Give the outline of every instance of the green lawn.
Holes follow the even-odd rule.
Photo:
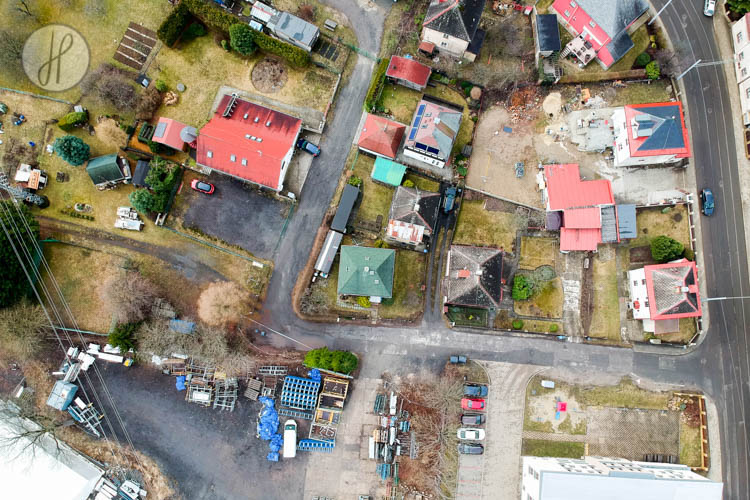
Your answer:
[[[591,337],[611,340],[617,342],[621,342],[620,329],[619,295],[617,289],[617,269],[615,257],[607,261],[602,261],[597,253],[593,260],[593,300],[592,315],[589,333]]]
[[[524,439],[522,442],[522,455],[529,456],[549,457],[572,458],[580,458],[584,456],[585,450],[585,444],[577,442],[551,441],[542,440]]]
[[[543,318],[559,318],[562,316],[563,294],[562,283],[559,277],[554,279],[540,284],[540,290],[527,300],[514,302],[514,309],[517,314],[524,316],[533,316]]]
[[[439,192],[440,186],[439,182],[420,175],[412,172],[407,172],[403,180],[411,180],[414,184],[417,189],[424,191],[435,192]]]
[[[679,428],[680,432],[679,455],[679,462],[690,467],[698,467],[702,466],[701,459],[701,431],[699,426],[695,427],[690,427],[680,420]]]
[[[512,251],[517,229],[514,215],[509,213],[484,210],[484,200],[464,200],[461,204],[455,234],[453,240],[454,244],[472,245],[502,248],[508,251]]]
[[[422,290],[425,280],[426,263],[427,259],[425,254],[409,250],[397,249],[394,275],[393,294],[392,299],[386,299],[380,307],[379,316],[386,319],[412,319],[419,315],[423,308],[424,291]]]
[[[404,124],[409,125],[417,107],[418,102],[421,100],[422,93],[418,91],[399,85],[392,84],[386,82],[381,95],[381,106],[385,109],[386,113],[391,114],[396,121]]]
[[[626,83],[625,87],[618,88],[614,99],[607,99],[607,106],[622,106],[628,104],[632,105],[645,103],[664,102],[669,101],[672,97],[671,93],[667,92],[667,87],[672,85],[669,79],[652,80],[647,83],[642,82],[634,83]]]
[[[664,212],[665,208],[650,208],[638,209],[636,222],[637,226],[638,234],[637,238],[630,240],[629,246],[634,247],[648,245],[651,239],[661,235],[666,235],[684,244],[686,247],[689,246],[689,222],[687,208],[685,205],[677,205]]]
[[[374,222],[379,214],[383,216],[383,225],[387,224],[387,219],[395,188],[376,183],[371,179],[371,174],[374,162],[374,158],[360,153],[357,158],[352,174],[359,177],[364,181],[360,187],[362,194],[361,202],[357,214],[357,219],[361,220]]]
[[[487,327],[488,317],[488,311],[484,309],[479,309],[460,307],[456,307],[450,306],[448,310],[447,316],[449,320],[460,326],[464,326]]]
[[[677,332],[657,336],[658,338],[665,342],[670,342],[682,344],[687,344],[696,335],[696,324],[693,318],[679,318],[679,331]]]
[[[635,385],[631,379],[623,378],[617,386],[595,386],[583,387],[573,386],[571,389],[580,403],[590,406],[597,406],[654,409],[666,409],[670,396],[670,392],[655,392],[643,390]]]

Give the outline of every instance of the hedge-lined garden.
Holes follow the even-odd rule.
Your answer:
[[[371,112],[377,105],[381,95],[384,86],[385,76],[389,62],[389,58],[383,58],[379,63],[373,75],[364,103],[364,108],[366,112]]]

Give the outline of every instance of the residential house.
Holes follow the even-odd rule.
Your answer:
[[[750,125],[750,12],[732,25],[732,38],[734,49],[735,68],[737,83],[740,87],[740,99],[743,122],[746,125]]]
[[[614,166],[623,167],[646,165],[665,165],[678,163],[684,159],[690,157],[690,152],[687,128],[685,124],[681,101],[672,102],[629,105],[620,108],[616,108],[612,114],[612,122],[615,140],[613,148]]]
[[[279,11],[266,23],[267,28],[278,38],[282,40],[305,50],[310,53],[312,48],[319,37],[320,31],[317,26],[287,12]]]
[[[8,498],[17,498],[36,499],[53,498],[61,500],[86,500],[96,493],[95,489],[104,473],[103,469],[93,460],[72,448],[62,440],[54,438],[52,433],[44,432],[36,422],[22,417],[18,408],[10,402],[0,401],[0,411],[4,415],[0,419],[0,439],[3,443],[3,451],[0,455],[0,480],[3,486],[3,497]]]
[[[546,229],[551,230],[560,230],[560,248],[561,252],[576,251],[596,251],[599,243],[615,242],[619,241],[616,211],[610,180],[581,181],[578,164],[566,164],[564,165],[548,165],[544,167],[543,195],[547,206],[547,220]]]
[[[176,151],[181,151],[185,150],[186,143],[188,144],[194,141],[198,133],[195,128],[175,120],[161,116],[153,132],[152,141],[168,147]]]
[[[651,265],[638,269],[628,271],[628,280],[630,299],[628,306],[632,311],[635,319],[642,320],[644,331],[653,333],[657,335],[679,331],[679,319],[700,317],[702,313],[696,266],[694,262],[682,259],[670,263]]]
[[[433,50],[445,55],[474,61],[479,53],[485,37],[485,32],[478,28],[486,0],[431,0],[422,24],[421,41],[434,44]]]
[[[239,98],[233,95],[224,95],[213,117],[200,131],[197,140],[196,162],[200,165],[225,174],[278,192],[283,189],[284,182],[302,126],[302,120]]]
[[[609,68],[635,46],[630,35],[649,18],[649,4],[647,0],[555,0],[550,7],[550,12],[556,13],[559,21],[575,38],[567,44],[560,56],[564,57],[572,53],[579,59],[581,65],[586,65],[594,59],[605,69]]]
[[[409,135],[406,140],[403,153],[406,156],[437,167],[442,168],[449,164],[451,154],[463,117],[463,108],[430,96],[424,95],[417,107],[412,123]]]
[[[694,472],[687,465],[632,461],[627,459],[586,456],[579,459],[571,458],[539,457],[523,456],[522,464],[521,500],[627,500],[638,499],[643,500],[689,498],[693,500],[721,500],[723,485]]]
[[[392,298],[395,263],[395,250],[391,249],[347,245],[341,247],[337,291],[338,295],[364,296],[369,297],[372,302],[378,303],[383,299]]]
[[[436,227],[442,198],[440,193],[426,191],[402,186],[398,186],[394,193],[389,213],[389,222],[385,240],[394,243],[401,243],[419,250],[424,248]]]
[[[386,77],[392,82],[415,90],[422,91],[427,85],[432,71],[430,67],[417,61],[410,57],[403,57],[395,55],[391,57],[386,73]]]
[[[403,178],[406,172],[406,167],[396,162],[380,157],[376,157],[371,174],[372,179],[377,182],[394,187],[400,186]]]
[[[114,153],[98,157],[89,160],[87,165],[86,170],[92,181],[98,189],[102,190],[106,188],[110,188],[122,183],[127,183],[131,178],[131,173],[129,164],[127,159]]]
[[[506,282],[507,277],[503,274],[508,271],[504,268],[504,252],[500,249],[459,245],[451,245],[443,284],[446,305],[474,307],[489,309],[493,309],[498,307],[503,298],[503,286]]]
[[[534,9],[534,15],[532,21],[532,28],[535,46],[535,59],[537,68],[541,67],[542,72],[546,78],[550,78],[555,82],[559,81],[563,71],[550,58],[560,53],[561,47],[561,43],[557,19],[557,16],[553,14],[536,14],[536,9]]]
[[[395,158],[405,133],[406,125],[396,122],[380,116],[368,113],[364,113],[364,122],[360,128],[359,135],[356,141],[360,150],[376,156],[380,156],[391,159]]]

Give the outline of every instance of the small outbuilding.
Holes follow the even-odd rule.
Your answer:
[[[185,142],[182,138],[182,131],[185,129],[191,127],[176,120],[164,117],[161,117],[156,125],[152,139],[153,142],[161,144],[177,151],[183,151],[185,148]]]
[[[113,187],[121,183],[126,183],[130,181],[131,177],[130,166],[128,160],[114,153],[98,157],[89,160],[86,170],[92,181],[98,189],[102,190],[109,187]]]
[[[386,73],[386,77],[391,81],[400,85],[420,91],[426,87],[432,71],[430,67],[415,60],[409,57],[394,56],[391,57]]]
[[[140,187],[151,188],[145,180],[148,175],[150,171],[150,162],[145,160],[138,160],[131,181],[134,187]]]
[[[374,181],[391,186],[396,187],[400,185],[406,172],[406,166],[382,157],[377,157],[372,170],[371,176]]]
[[[347,184],[344,189],[335,215],[331,225],[332,230],[342,233],[346,233],[348,222],[352,211],[359,195],[359,189],[358,187]]]

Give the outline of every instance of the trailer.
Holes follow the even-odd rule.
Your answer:
[[[316,276],[319,275],[323,278],[327,278],[343,237],[343,234],[337,231],[329,230],[322,249],[315,265]]]
[[[138,220],[138,212],[131,207],[122,206],[117,208],[117,214],[118,218],[132,220]]]
[[[118,218],[115,222],[114,227],[116,228],[137,231],[141,231],[143,227],[144,223],[139,220],[135,220]]]

